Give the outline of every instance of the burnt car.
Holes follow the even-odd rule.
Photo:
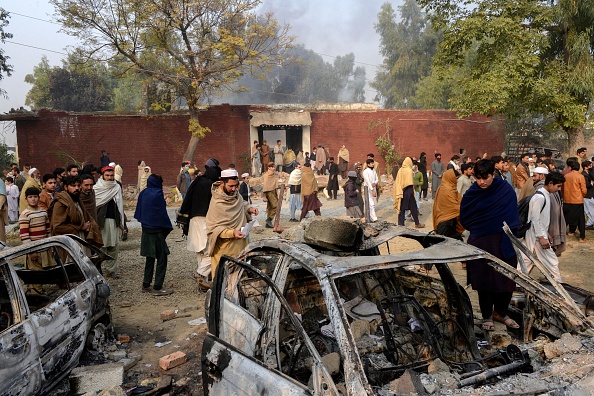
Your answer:
[[[0,395],[30,395],[46,393],[70,372],[77,365],[85,347],[101,349],[111,327],[111,316],[109,302],[110,289],[97,267],[107,256],[81,239],[72,235],[49,238],[0,251]],[[43,269],[37,270],[27,269],[27,261],[40,263]],[[93,253],[90,258],[82,250]]]
[[[322,219],[332,224],[323,227],[314,220],[305,229],[303,238],[292,241],[276,238],[251,243],[237,259],[224,257],[218,265],[211,294],[207,297],[208,331],[202,348],[202,374],[205,395],[245,394],[330,395],[363,395],[386,394],[385,387],[406,370],[426,371],[429,364],[438,358],[459,373],[483,374],[495,365],[504,367],[497,374],[524,366],[524,357],[519,348],[507,353],[511,358],[490,362],[480,350],[470,297],[449,268],[451,264],[482,258],[498,271],[515,280],[523,297],[514,311],[515,318],[523,327],[515,334],[520,341],[527,341],[541,334],[555,339],[565,332],[591,332],[592,327],[582,310],[532,279],[488,253],[459,241],[385,223],[362,226],[337,219]],[[419,249],[391,255],[389,249],[414,240]],[[417,269],[433,265],[432,276]],[[325,237],[319,235],[323,229],[333,230]],[[315,232],[316,239],[307,238]]]

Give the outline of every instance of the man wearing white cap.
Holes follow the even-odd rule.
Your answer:
[[[546,175],[550,173],[547,168],[543,167],[537,167],[533,169],[532,182],[528,179],[522,188],[519,195],[518,201],[524,198],[534,194],[538,189],[544,186],[544,182]]]
[[[28,205],[26,200],[26,196],[25,192],[28,188],[33,187],[38,188],[40,191],[42,188],[40,181],[40,171],[36,168],[31,168],[28,172],[28,177],[22,189],[21,190],[19,204],[19,213],[26,209]]]
[[[216,269],[220,259],[223,254],[233,257],[240,253],[247,244],[247,239],[241,230],[251,218],[252,214],[258,216],[258,208],[248,208],[238,191],[239,185],[239,178],[236,170],[227,169],[221,172],[221,180],[212,184],[212,196],[206,218],[206,222],[208,241],[208,253],[211,258],[212,277],[214,277]]]
[[[531,226],[526,232],[524,243],[530,252],[531,251],[543,265],[549,269],[555,280],[561,282],[558,257],[552,247],[553,241],[549,231],[549,226],[551,222],[551,204],[552,194],[556,194],[562,186],[565,181],[565,177],[559,173],[555,172],[548,173],[547,169],[542,185],[530,199],[528,216]],[[525,257],[523,257],[529,274],[533,266],[532,262]],[[535,176],[537,170],[545,169],[536,167],[535,170]],[[536,185],[541,185],[540,180]]]

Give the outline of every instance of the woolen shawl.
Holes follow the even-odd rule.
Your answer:
[[[318,186],[316,178],[311,167],[305,167],[302,169],[301,190],[301,195],[306,196],[310,195],[318,191]]]
[[[147,188],[142,191],[139,195],[134,217],[136,219],[144,226],[166,230],[172,230],[173,228],[166,209],[166,203],[164,197],[162,184],[155,175],[150,175],[147,181]]]
[[[442,183],[437,191],[433,207],[433,226],[434,230],[437,230],[438,224],[444,221],[459,217],[460,213],[460,205],[461,197],[457,190],[457,178],[454,170],[450,169],[445,172],[442,178]]]
[[[501,178],[494,178],[493,183],[485,189],[479,187],[477,183],[473,184],[462,197],[460,212],[460,222],[465,229],[470,230],[470,237],[480,237],[503,233],[502,227],[504,220],[514,233],[520,225],[520,222],[517,205],[517,199],[514,190],[506,181]],[[502,235],[501,242],[501,250],[504,259],[508,259],[514,256],[515,252],[509,239],[506,235]]]
[[[279,180],[279,176],[275,171],[271,174],[268,170],[263,176],[263,192],[266,192],[276,190],[277,186],[277,181]]]
[[[302,171],[303,170],[295,168],[291,173],[288,180],[288,185],[299,185],[301,184],[302,176]]]
[[[96,184],[92,187],[95,192],[96,206],[98,208],[106,204],[111,200],[114,199],[117,207],[122,224],[124,224],[124,218],[125,220],[123,205],[123,201],[122,188],[115,180],[111,181],[105,181],[101,176]]]
[[[232,195],[226,194],[220,187],[223,182],[215,182],[212,186],[212,196],[206,218],[206,222],[208,241],[208,247],[209,255],[213,254],[216,244],[217,239],[221,233],[227,229],[240,230],[246,223],[246,211],[243,199],[236,190]]]
[[[349,162],[350,162],[350,156],[349,151],[344,145],[339,149],[338,156],[338,157],[343,159],[344,161]]]
[[[393,188],[394,190],[393,196],[394,204],[394,208],[398,214],[400,211],[401,202],[403,198],[404,190],[407,186],[413,185],[413,173],[412,168],[413,164],[410,157],[406,157],[403,162],[401,167],[398,172]]]

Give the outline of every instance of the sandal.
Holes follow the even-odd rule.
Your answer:
[[[481,325],[482,330],[487,331],[494,331],[495,329],[493,319],[489,318],[488,319],[484,319]]]
[[[497,321],[506,325],[507,328],[514,329],[519,329],[520,327],[518,323],[507,315],[503,316],[500,315],[494,312],[493,314],[493,318]]]

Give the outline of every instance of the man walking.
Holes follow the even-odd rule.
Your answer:
[[[278,175],[275,171],[275,163],[269,163],[267,168],[267,172],[263,175],[263,193],[266,198],[267,202],[267,208],[266,210],[267,214],[266,225],[265,223],[266,228],[274,228],[273,221],[276,214],[278,203],[277,189],[278,189],[277,183],[279,179]]]
[[[152,173],[147,180],[147,188],[142,191],[139,195],[134,217],[141,223],[142,231],[140,250],[140,255],[146,258],[142,288],[142,292],[149,292],[156,296],[160,296],[172,294],[172,290],[163,288],[167,267],[167,257],[170,253],[165,239],[172,230],[171,222],[167,213],[162,184],[163,180],[161,176]],[[151,284],[153,280],[154,273],[154,283],[151,289]]]
[[[521,191],[529,177],[529,163],[530,153],[523,153],[521,159],[521,161],[516,168],[516,182],[514,186],[518,197]]]
[[[185,199],[186,193],[191,183],[190,172],[189,174],[190,163],[189,161],[185,161],[181,163],[181,168],[176,181],[176,186],[182,196],[182,199]]]
[[[240,230],[249,221],[251,221],[251,215],[258,215],[258,208],[246,208],[243,199],[238,193],[239,182],[237,170],[225,170],[221,172],[221,180],[213,183],[211,191],[212,195],[206,219],[208,242],[208,252],[211,258],[212,272],[213,278],[221,257],[224,254],[233,257],[240,253],[247,244],[247,240],[246,235]],[[272,169],[274,172],[274,164],[272,163]]]
[[[111,256],[114,259],[103,261],[104,276],[117,278],[117,260],[119,249],[119,243],[124,226],[125,219],[124,215],[123,204],[122,188],[115,180],[114,167],[107,166],[102,169],[102,175],[93,188],[95,192],[96,199],[98,223],[101,231],[103,242],[103,252]]]
[[[300,221],[296,219],[295,214],[297,210],[301,211],[303,207],[301,195],[302,171],[302,167],[299,163],[291,173],[289,177],[288,181],[290,196],[290,222],[296,222]]]
[[[434,200],[438,189],[441,184],[441,179],[443,175],[444,171],[444,166],[441,160],[441,154],[436,152],[435,159],[431,164],[432,180],[432,197]]]
[[[423,183],[421,187],[421,193],[423,200],[427,200],[428,187],[428,183],[427,164],[426,153],[421,151],[418,166],[418,170],[422,173],[423,177]]]
[[[542,187],[538,188],[536,192],[530,200],[529,206],[528,219],[530,223],[530,227],[526,232],[524,243],[527,247],[529,251],[535,254],[537,259],[551,272],[556,281],[561,282],[562,280],[559,269],[559,261],[557,256],[552,248],[552,239],[548,232],[551,219],[551,194],[557,193],[565,181],[565,177],[559,173],[555,172],[551,172],[545,176]],[[532,263],[527,257],[523,257],[529,274],[533,267]]]
[[[314,211],[315,216],[320,216],[321,214],[320,209],[322,205],[320,201],[317,197],[318,190],[318,186],[316,178],[310,163],[306,163],[302,168],[301,187],[301,193],[303,204],[301,214],[299,221],[304,219],[309,211]]]

